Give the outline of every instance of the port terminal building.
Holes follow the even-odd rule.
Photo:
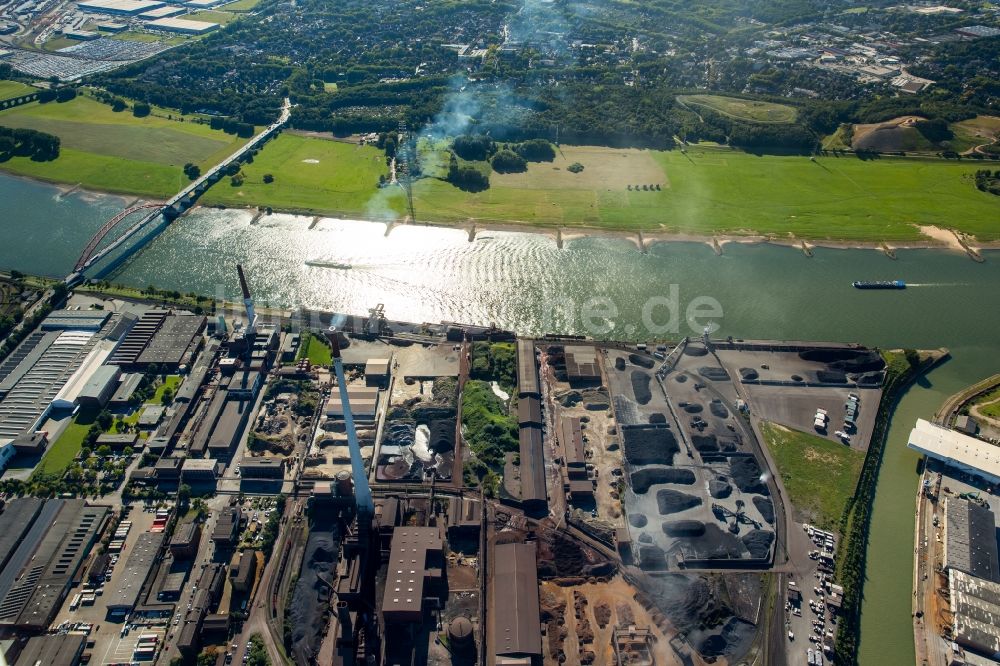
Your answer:
[[[1000,447],[956,431],[934,424],[919,418],[909,437],[908,447],[923,455],[936,460],[959,471],[982,479],[991,484],[1000,484]]]

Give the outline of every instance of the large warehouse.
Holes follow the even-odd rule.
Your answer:
[[[175,369],[182,365],[191,365],[202,342],[202,334],[206,325],[206,317],[187,314],[177,314],[164,310],[154,309],[145,312],[124,338],[112,357],[110,363],[129,369],[144,367],[154,363],[164,369]],[[160,21],[153,21],[146,25],[152,26]],[[161,19],[167,21],[178,19]]]
[[[67,311],[56,311],[44,320],[0,365],[0,446],[6,445],[19,435],[36,430],[51,409],[73,409],[81,399],[104,399],[107,387],[90,382],[97,372],[99,380],[115,374],[116,370],[100,370],[118,343],[108,337],[118,331],[121,315],[108,316],[104,311],[95,317],[69,316]]]
[[[130,16],[135,15],[161,7],[166,3],[155,0],[84,0],[77,3],[79,10],[111,15],[126,15]]]
[[[493,626],[493,650],[496,664],[521,664],[532,663],[541,656],[540,606],[539,601],[535,545],[531,543],[507,543],[495,546],[493,558],[494,563]]]
[[[944,563],[946,570],[955,569],[979,578],[1000,583],[1000,567],[998,567],[998,548],[996,536],[996,524],[993,512],[988,509],[967,500],[949,497],[945,501],[944,550]]]
[[[208,33],[220,27],[218,23],[176,18],[164,18],[148,22],[146,25],[148,28],[185,34],[193,34],[198,35]]]
[[[91,550],[108,514],[107,507],[86,506],[83,500],[48,500],[37,513],[29,510],[35,517],[25,529],[24,537],[7,557],[7,562],[0,574],[0,624],[27,631],[41,631],[48,628],[65,598],[84,558]]]
[[[950,609],[953,619],[953,640],[963,647],[993,659],[1000,655],[1000,585],[952,569],[949,573],[949,587]]]
[[[1000,484],[1000,447],[969,436],[931,423],[923,419],[918,419],[916,425],[912,430],[909,439],[908,447],[919,453],[940,461],[956,469],[981,478],[992,484]]]

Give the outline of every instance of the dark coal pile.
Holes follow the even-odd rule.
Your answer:
[[[684,354],[688,356],[697,357],[702,357],[707,355],[709,351],[705,348],[700,346],[693,346],[689,345],[684,348]]]
[[[654,367],[655,363],[653,359],[633,353],[629,355],[629,361],[633,364],[643,368],[650,369]]]
[[[768,557],[775,536],[773,532],[765,530],[752,530],[742,537],[743,543],[749,552],[751,557],[755,559],[762,559]]]
[[[676,490],[668,489],[663,489],[658,491],[656,495],[658,510],[661,515],[666,515],[683,511],[702,504],[702,498]]]
[[[718,499],[723,499],[729,497],[732,491],[732,486],[726,481],[719,479],[713,479],[709,481],[709,492],[712,497]]]
[[[792,374],[790,378],[792,382],[804,382],[804,378],[801,376],[796,374]]]
[[[700,521],[694,520],[681,520],[677,521],[667,521],[662,524],[662,528],[665,534],[672,537],[699,537],[705,534],[706,529],[704,524]]]
[[[715,452],[719,451],[716,435],[693,435],[691,438],[692,443],[696,450],[700,452]]]
[[[870,373],[859,376],[855,382],[860,386],[877,386],[881,385],[884,379],[884,373],[879,372],[877,373]]]
[[[821,370],[816,373],[818,381],[826,383],[843,384],[847,384],[847,378],[846,373],[839,371]]]
[[[696,648],[700,654],[707,658],[727,657],[729,661],[735,661],[747,652],[752,644],[755,633],[754,625],[735,617],[731,617],[716,633],[706,635],[699,642],[695,642]]]
[[[650,383],[651,379],[649,374],[643,371],[635,370],[631,372],[631,382],[634,396],[639,405],[646,405],[651,399],[652,395],[650,389]]]
[[[292,649],[298,663],[312,663],[319,648],[321,633],[325,627],[329,611],[330,589],[327,584],[333,582],[338,552],[337,545],[332,527],[313,529],[309,535],[304,556],[303,563],[288,612],[292,628]]]
[[[759,378],[759,374],[756,369],[750,368],[740,368],[739,372],[743,380],[750,381],[756,380]]]
[[[687,376],[682,374],[675,376],[675,381],[678,383],[685,383],[687,380]]]
[[[719,418],[726,418],[729,416],[729,412],[725,405],[724,405],[717,399],[715,399],[710,403],[709,408],[711,414]]]
[[[617,357],[615,361],[615,368],[617,371],[621,371],[625,370],[626,364],[625,359],[621,357]]]
[[[648,420],[650,424],[666,424],[666,418],[664,414],[660,413],[654,413],[648,416]]]
[[[625,457],[631,465],[662,464],[671,465],[675,454],[679,452],[679,448],[676,438],[672,432],[663,425],[628,425],[621,428]]]
[[[730,462],[730,474],[737,488],[746,493],[758,493],[764,495],[770,494],[767,487],[761,480],[762,472],[755,458],[751,456],[741,457],[732,458]]]
[[[414,442],[416,425],[414,421],[409,419],[389,422],[386,426],[383,441],[384,444],[400,446],[411,446]]]
[[[613,399],[615,408],[615,412],[619,423],[623,425],[639,424],[640,420],[637,404],[625,395],[615,395]]]
[[[774,510],[772,500],[765,497],[755,496],[752,499],[754,505],[761,514],[765,521],[770,524],[774,524]]]
[[[878,371],[885,368],[885,363],[878,351],[865,349],[861,350],[855,349],[814,349],[805,351],[799,353],[799,357],[804,360],[826,364],[830,368],[852,373],[857,373]]]
[[[664,551],[656,545],[642,545],[638,547],[640,567],[645,570],[661,570],[666,569],[666,561]]]
[[[687,558],[704,559],[739,559],[743,557],[745,550],[739,539],[727,531],[722,530],[716,525],[711,523],[704,526],[704,533],[697,537],[686,537],[679,540]]]
[[[708,366],[699,368],[698,373],[703,377],[712,381],[728,381],[730,377],[728,372],[725,369],[717,367]]]
[[[703,412],[704,408],[702,404],[696,403],[686,402],[681,405],[685,412],[692,414],[698,414]]]
[[[642,544],[653,544],[653,539],[651,535],[644,532],[639,535],[638,541]]]
[[[455,446],[456,420],[452,419],[440,419],[433,422],[430,427],[430,431],[429,448],[436,453],[442,453],[454,450]]]
[[[720,437],[718,440],[720,448],[723,452],[733,452],[737,451],[739,443],[739,439],[736,437]]]
[[[640,494],[646,493],[652,485],[668,483],[690,485],[694,484],[695,478],[693,471],[686,469],[678,469],[663,467],[654,467],[641,469],[631,474],[631,483],[633,491]]]
[[[641,513],[634,513],[629,515],[628,521],[633,527],[638,528],[642,528],[646,526],[648,522],[646,515]]]

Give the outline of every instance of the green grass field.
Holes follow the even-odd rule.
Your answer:
[[[696,234],[756,234],[787,238],[901,242],[923,240],[917,225],[951,226],[985,241],[1000,239],[1000,198],[975,190],[972,177],[979,164],[967,161],[880,158],[864,162],[853,156],[817,158],[815,162],[800,156],[758,156],[723,148],[694,147],[685,152],[562,146],[554,163],[531,163],[526,174],[492,174],[490,190],[469,194],[436,177],[417,180],[413,189],[417,218],[440,223],[499,223]],[[401,187],[374,188],[380,174],[387,173],[380,152],[373,148],[285,134],[265,147],[254,163],[245,167],[246,183],[234,188],[226,178],[206,193],[203,203],[254,206],[327,214],[378,217],[388,209],[401,217],[406,207]],[[661,191],[634,191],[640,184],[661,184]],[[576,161],[584,165],[584,172],[575,175],[565,168]],[[267,186],[261,182],[264,173],[274,174],[275,182]],[[434,174],[433,163],[424,168]]]
[[[994,389],[981,397],[974,401],[974,405],[978,406],[981,413],[986,416],[995,419],[1000,420],[1000,389]]]
[[[266,205],[281,209],[333,213],[364,214],[367,202],[377,193],[376,187],[380,174],[387,173],[383,154],[374,148],[289,134],[283,134],[267,144],[253,162],[243,167],[245,180],[242,186],[234,187],[226,177],[206,192],[201,201],[206,204],[246,205],[251,206]],[[263,184],[263,175],[274,174],[274,183]]]
[[[182,17],[186,19],[216,23],[224,26],[238,18],[238,16],[228,11],[204,10]]]
[[[767,446],[773,457],[784,485],[792,502],[805,520],[826,529],[838,531],[841,518],[848,501],[854,494],[857,482],[864,460],[864,454],[823,438],[789,429],[776,424],[763,423],[762,428]]]
[[[6,100],[12,98],[17,97],[26,93],[38,91],[36,88],[20,82],[8,80],[0,80],[0,100]]]
[[[61,138],[60,158],[51,162],[34,162],[26,158],[14,158],[0,165],[0,169],[45,180],[82,185],[92,189],[156,196],[171,196],[188,182],[182,171],[183,163],[193,162],[205,169],[216,164],[245,141],[199,123],[170,120],[159,115],[137,118],[128,111],[115,113],[106,105],[84,95],[69,102],[41,104],[35,103],[0,112],[0,126],[24,127],[55,134]]]
[[[301,340],[300,347],[297,356],[297,360],[308,358],[313,365],[329,366],[332,362],[332,355],[331,348],[321,340],[311,333],[303,333]]]
[[[181,382],[181,377],[178,375],[167,375],[164,381],[159,384],[156,389],[152,398],[148,404],[161,405],[164,394],[168,388],[174,393]]]
[[[789,123],[794,121],[798,115],[795,108],[790,106],[760,101],[713,95],[678,95],[678,100],[687,105],[704,107],[731,117],[752,122],[765,123]]]
[[[253,10],[260,2],[260,0],[235,0],[237,1],[223,5],[220,9],[232,12],[248,12]]]
[[[44,474],[61,474],[71,463],[81,449],[90,427],[96,418],[97,412],[93,410],[81,410],[66,427],[57,439],[50,445],[33,473],[33,476]]]

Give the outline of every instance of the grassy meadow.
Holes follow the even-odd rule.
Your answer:
[[[465,192],[442,180],[446,165],[438,149],[422,151],[426,176],[415,183],[413,189],[417,219],[442,223],[499,223],[707,235],[720,234],[759,234],[779,238],[900,242],[926,240],[916,227],[923,225],[951,226],[985,241],[1000,239],[1000,198],[975,190],[972,177],[979,165],[968,161],[893,159],[861,160],[855,157],[757,156],[724,148],[692,148],[685,152],[562,146],[553,162],[531,163],[526,174],[490,174],[491,188],[479,193]],[[376,190],[379,175],[387,173],[381,153],[374,148],[287,134],[266,145],[253,163],[244,167],[245,183],[235,188],[226,178],[207,192],[202,203],[269,207],[322,214],[375,217],[391,214],[402,217],[406,208],[403,190],[397,186]],[[566,168],[575,162],[585,166],[580,174]],[[264,173],[272,173],[276,182],[263,184]]]
[[[825,529],[839,531],[840,520],[849,499],[854,495],[858,479],[864,460],[864,454],[848,447],[817,436],[793,430],[777,424],[763,423],[762,428],[766,444],[776,464],[783,483],[795,508],[803,514],[805,520]]]
[[[762,101],[704,94],[678,96],[678,100],[687,105],[704,107],[737,119],[760,123],[789,123],[794,121],[798,115],[795,108],[790,106]]]
[[[7,100],[28,93],[37,91],[37,89],[20,82],[0,79],[0,100]]]
[[[188,182],[182,171],[184,163],[193,162],[205,169],[216,164],[237,149],[245,140],[194,122],[182,122],[159,115],[136,118],[129,110],[114,113],[109,106],[83,95],[68,102],[33,103],[0,112],[0,125],[33,129],[57,135],[61,140],[60,157],[51,162],[34,162],[27,158],[16,157],[0,164],[0,169],[45,180],[82,185],[87,188],[162,197],[173,195]]]

